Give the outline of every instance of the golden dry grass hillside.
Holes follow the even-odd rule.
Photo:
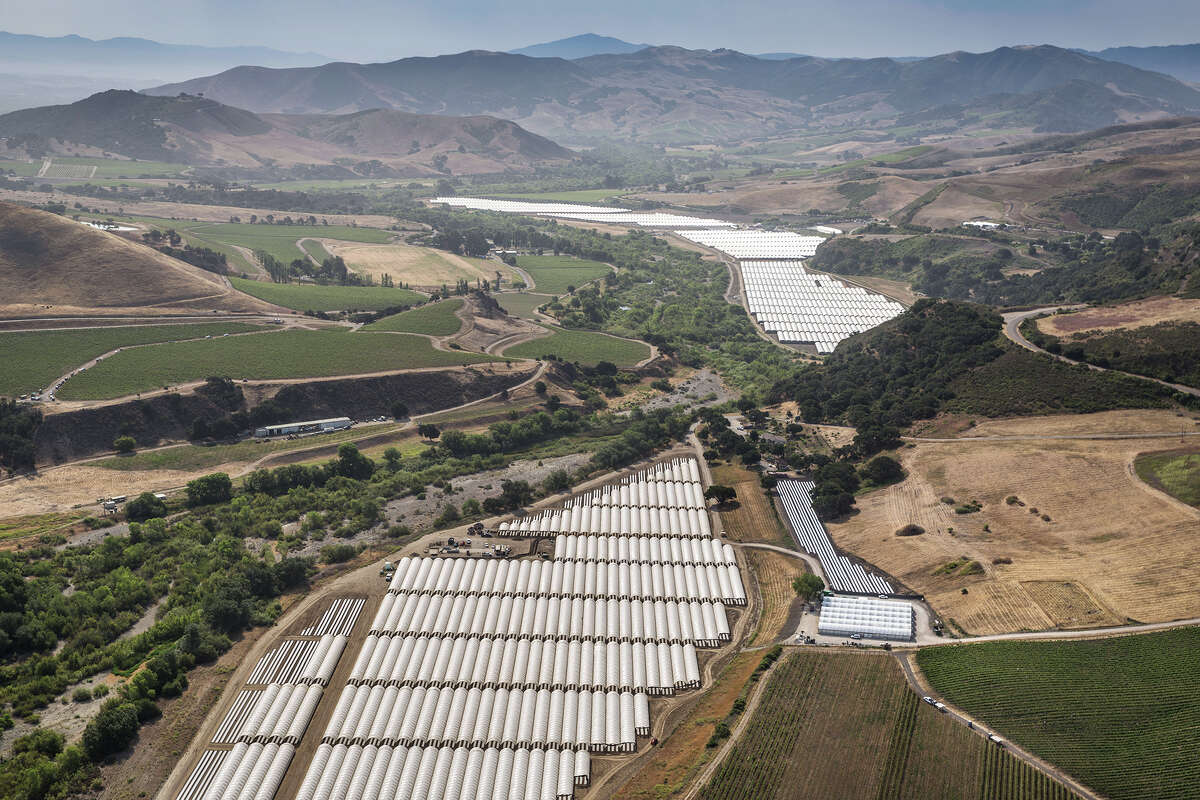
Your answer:
[[[1092,627],[1131,621],[1153,622],[1200,616],[1200,553],[1195,544],[1200,512],[1145,485],[1133,472],[1132,463],[1137,453],[1177,446],[1178,438],[1081,439],[1036,437],[1098,435],[1196,430],[1195,420],[1166,411],[1129,411],[985,422],[968,432],[970,437],[1014,437],[950,442],[920,442],[899,451],[908,479],[858,498],[859,513],[828,528],[837,545],[889,571],[915,590],[925,594],[935,610],[973,634],[1039,629]],[[894,533],[909,522],[923,526],[925,534],[901,537]],[[958,514],[955,509],[978,502],[979,511]]]
[[[275,307],[233,290],[225,279],[138,244],[51,213],[0,202],[0,316],[18,316],[47,312],[71,314],[94,309],[109,311],[136,310],[140,313],[220,310],[238,312],[273,312]]]
[[[1036,323],[1042,332],[1056,336],[1067,336],[1084,331],[1108,331],[1120,329],[1128,329],[1168,322],[1200,322],[1200,299],[1190,299],[1171,297],[1155,297],[1117,305],[1089,308],[1078,312],[1054,315],[1040,319]]]

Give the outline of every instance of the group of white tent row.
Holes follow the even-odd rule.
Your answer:
[[[842,339],[874,327],[902,313],[903,306],[883,296],[827,276],[811,272],[799,261],[743,261],[741,265],[748,309],[767,332],[775,334],[781,342],[815,343],[819,352],[831,352]]]
[[[886,580],[865,570],[862,565],[838,553],[812,505],[813,482],[785,479],[777,482],[777,490],[792,529],[801,549],[817,557],[821,565],[828,588],[837,592],[885,594],[893,594],[893,588]]]
[[[309,764],[296,800],[409,800],[564,800],[590,781],[590,753],[631,752],[650,729],[650,697],[698,687],[702,681],[696,647],[715,647],[731,639],[726,605],[745,603],[745,592],[732,549],[702,533],[700,519],[707,523],[696,461],[684,459],[651,468],[588,494],[586,508],[614,510],[655,502],[655,510],[701,512],[676,516],[677,536],[587,536],[557,531],[553,560],[507,560],[454,557],[400,558],[387,595],[382,601],[313,761]]]
[[[722,601],[693,601],[625,599],[566,598],[551,596],[498,596],[418,594],[393,594],[385,598],[371,631],[371,636],[436,635],[508,638],[534,637],[538,638],[675,643],[691,642],[699,646],[718,646],[730,636]],[[374,647],[368,638],[364,652]]]
[[[587,749],[460,746],[351,745],[322,743],[294,800],[406,800],[413,798],[435,800],[570,800],[576,787],[590,784],[590,758]]]
[[[815,255],[817,247],[826,241],[825,237],[804,235],[789,231],[769,231],[754,229],[721,229],[717,230],[676,230],[676,235],[698,244],[715,249],[737,260],[758,259],[804,259]]]
[[[618,224],[652,228],[711,228],[734,227],[734,223],[718,219],[660,212],[635,212],[624,208],[563,203],[460,197],[437,197],[431,202],[458,208],[530,215],[589,222]]]
[[[336,599],[315,623],[301,632],[301,636],[318,638],[286,638],[260,658],[216,729],[210,748],[205,750],[178,795],[176,800],[272,800],[312,719],[348,641],[348,636],[365,604],[365,597]]]
[[[337,745],[474,746],[561,747],[601,753],[633,752],[638,736],[649,736],[650,716],[648,696],[643,692],[611,690],[529,688],[512,689],[484,687],[350,686],[344,690],[325,730],[322,742]]]
[[[746,594],[736,564],[650,563],[571,561],[460,559],[406,557],[400,560],[389,592],[398,595],[434,594],[444,596],[466,595],[615,599],[720,601],[732,605],[746,605]],[[412,561],[422,562],[414,571]],[[405,602],[419,602],[414,598]]]

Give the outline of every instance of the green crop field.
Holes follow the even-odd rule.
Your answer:
[[[537,318],[534,312],[537,308],[553,300],[554,296],[529,293],[503,293],[494,296],[501,306],[508,314],[525,319],[532,320]]]
[[[452,298],[441,302],[427,305],[387,317],[365,326],[363,330],[384,331],[393,331],[441,336],[455,334],[462,327],[462,320],[455,314],[463,305],[463,299]]]
[[[517,264],[530,274],[536,285],[536,292],[557,295],[565,294],[570,286],[580,287],[592,280],[602,277],[611,271],[607,265],[593,261],[578,259],[566,256],[519,256]]]
[[[335,225],[274,225],[239,223],[190,223],[185,226],[189,233],[201,239],[245,247],[251,250],[264,250],[286,264],[305,255],[296,244],[299,239],[309,237],[378,244],[390,241],[392,234],[388,231],[372,228]]]
[[[894,658],[880,653],[794,651],[782,658],[771,673],[753,718],[699,795],[702,800],[799,800],[803,798],[905,800],[960,798],[964,800],[1071,800],[1075,795],[969,729],[921,702],[908,687]]]
[[[487,356],[463,352],[447,352],[433,349],[428,340],[418,337],[387,333],[350,332],[338,329],[317,331],[301,330],[277,331],[258,335],[166,344],[122,351],[65,383],[59,395],[64,399],[105,399],[203,379],[210,376],[225,376],[236,379],[288,379],[359,374],[411,368],[458,365],[495,360]]]
[[[551,336],[518,344],[504,351],[505,355],[524,358],[539,358],[546,355],[554,355],[560,360],[590,365],[606,360],[620,367],[630,367],[649,357],[651,353],[649,346],[644,343],[621,339],[597,332],[550,328],[553,332]]]
[[[1200,508],[1200,452],[1192,450],[1142,454],[1135,461],[1135,469],[1138,476],[1147,483],[1169,494],[1186,503]]]
[[[322,262],[329,257],[329,253],[319,241],[311,240],[306,240],[301,243],[301,248],[307,256],[314,258],[319,262]]]
[[[326,311],[353,310],[376,311],[395,306],[408,305],[425,300],[425,296],[405,289],[378,287],[333,286],[282,284],[236,278],[230,278],[234,288],[271,303],[299,311]]]
[[[186,339],[202,338],[207,335],[218,336],[222,334],[262,330],[262,326],[240,323],[208,323],[185,325],[156,325],[96,328],[83,330],[56,330],[0,333],[0,395],[17,396],[45,389],[56,379],[77,366],[118,347]]]
[[[604,189],[590,189],[586,190],[572,190],[537,193],[514,193],[491,195],[497,198],[510,199],[523,199],[533,201],[576,203],[597,203],[621,194],[620,190]]]
[[[1076,642],[996,642],[920,649],[916,660],[934,688],[955,704],[1112,800],[1179,800],[1198,797],[1200,781],[1200,629],[1188,628],[1165,632]]]

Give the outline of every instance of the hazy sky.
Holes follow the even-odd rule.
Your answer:
[[[897,0],[863,0],[847,3],[807,0],[565,0],[422,0],[403,2],[380,0],[202,0],[186,3],[169,0],[0,0],[0,30],[43,35],[79,34],[93,38],[139,36],[166,42],[213,45],[257,44],[295,51],[316,51],[335,58],[365,61],[483,49],[504,50],[584,32],[604,33],[631,41],[701,48],[727,47],[747,52],[789,51],[828,56],[929,55],[958,49],[980,51],[1007,44],[1040,43],[1095,49],[1124,44],[1166,44],[1200,42],[1200,11],[1195,0]]]

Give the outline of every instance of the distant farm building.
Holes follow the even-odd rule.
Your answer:
[[[255,430],[254,434],[255,438],[264,438],[300,434],[318,433],[349,429],[352,423],[348,416],[309,421],[289,423],[260,427]]]

